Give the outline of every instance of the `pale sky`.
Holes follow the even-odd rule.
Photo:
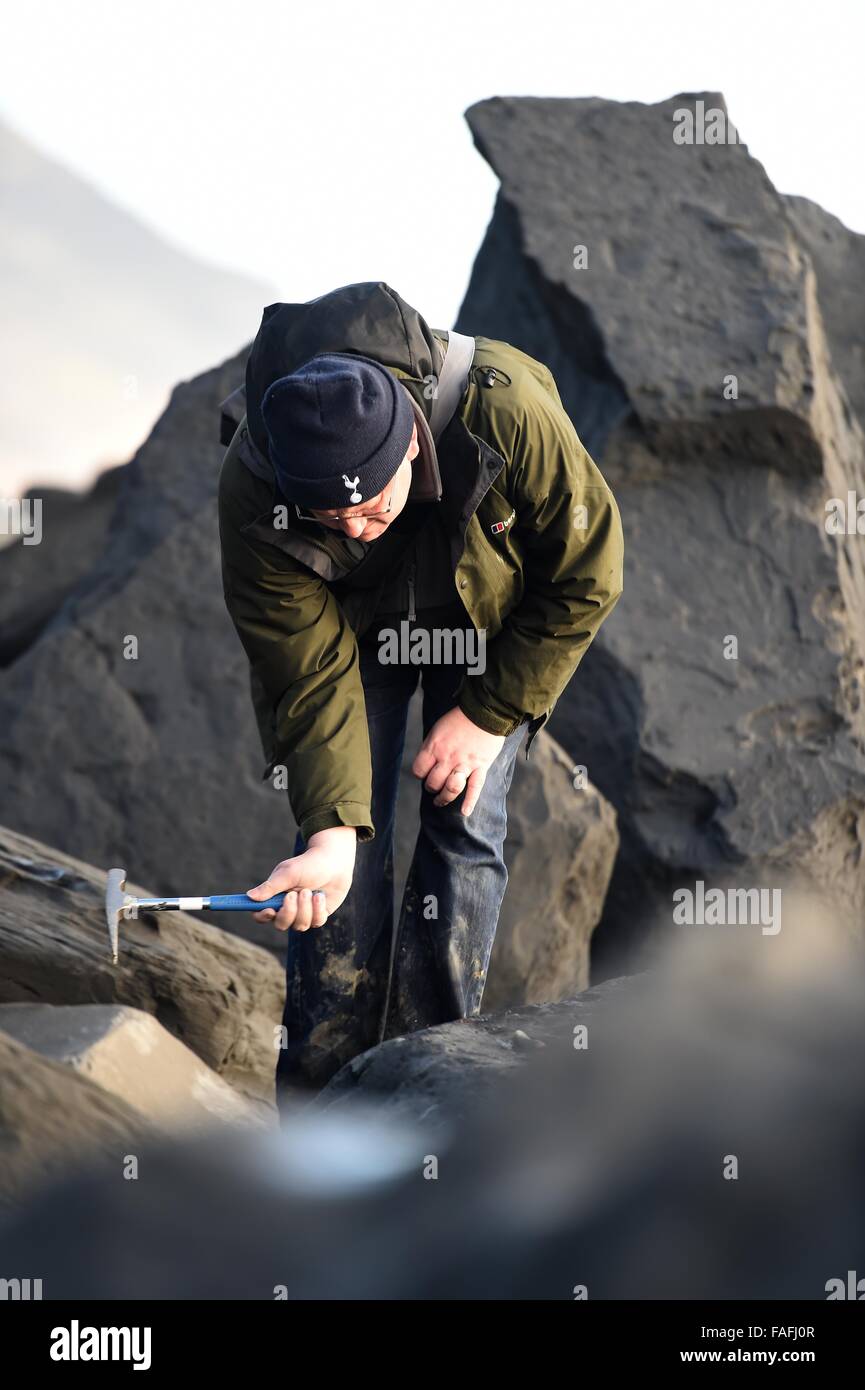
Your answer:
[[[0,117],[178,246],[203,259],[272,283],[283,300],[304,300],[350,281],[384,278],[439,328],[453,323],[492,207],[497,181],[473,147],[462,112],[475,101],[493,95],[598,96],[651,102],[681,91],[723,90],[737,130],[780,190],[812,197],[854,229],[865,232],[862,90],[865,7],[859,0],[729,0],[689,5],[679,0],[590,0],[586,3],[449,0],[425,4],[331,0],[306,5],[265,0],[6,0],[0,61]]]

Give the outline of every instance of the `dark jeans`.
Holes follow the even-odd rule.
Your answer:
[[[422,676],[424,736],[455,703],[454,695],[465,668],[455,665],[386,665],[379,662],[377,641],[360,640],[359,648],[372,760],[372,813],[376,838],[357,846],[356,866],[350,893],[321,929],[287,933],[285,1033],[277,1067],[278,1096],[286,1087],[320,1088],[347,1061],[381,1041],[421,1028],[478,1014],[507,877],[502,851],[506,832],[506,798],[526,723],[508,737],[485,780],[478,803],[469,818],[460,813],[464,793],[447,806],[434,807],[432,794],[422,789],[419,833],[401,907],[393,956],[393,829],[409,702]],[[294,852],[301,853],[305,845],[299,833]]]

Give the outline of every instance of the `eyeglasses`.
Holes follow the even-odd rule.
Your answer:
[[[387,506],[383,511],[371,512],[354,512],[340,516],[320,516],[304,510],[295,503],[296,512],[299,519],[319,522],[323,524],[355,519],[376,520],[387,515],[392,509],[393,489],[392,487]]]

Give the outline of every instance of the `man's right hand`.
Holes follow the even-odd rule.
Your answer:
[[[266,881],[247,892],[255,900],[264,900],[280,892],[287,892],[284,904],[278,911],[267,909],[253,915],[256,921],[273,923],[276,929],[305,931],[311,926],[320,928],[345,899],[351,886],[356,854],[357,836],[355,827],[338,826],[315,832],[310,838],[305,852],[277,864]]]

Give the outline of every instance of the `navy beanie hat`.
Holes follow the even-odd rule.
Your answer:
[[[314,356],[295,371],[272,382],[262,398],[261,412],[269,443],[269,454],[280,490],[287,499],[312,509],[327,510],[354,506],[382,491],[405,457],[414,427],[414,413],[408,392],[388,369],[368,357],[345,353],[324,353]]]

